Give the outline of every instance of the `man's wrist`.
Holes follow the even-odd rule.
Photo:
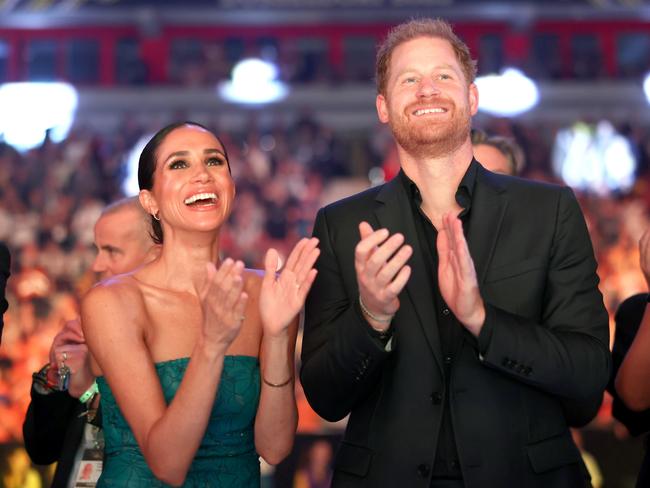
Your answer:
[[[477,338],[480,334],[486,319],[486,311],[485,306],[482,302],[478,311],[468,320],[463,323],[464,325],[473,336]]]
[[[388,315],[384,315],[376,314],[370,311],[365,304],[360,294],[359,296],[358,302],[363,315],[367,320],[372,328],[379,333],[382,333],[389,329],[393,318],[395,314]]]
[[[364,327],[372,338],[379,340],[384,345],[392,338],[394,330],[392,326],[392,321],[387,327],[385,323],[375,324],[373,323],[372,319],[365,315],[358,300],[357,300],[353,307],[357,315],[362,322]]]

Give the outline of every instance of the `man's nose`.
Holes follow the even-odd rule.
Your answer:
[[[92,271],[98,273],[103,273],[107,270],[107,266],[106,259],[101,251],[96,256],[92,264]]]
[[[427,77],[423,77],[419,84],[417,92],[418,96],[425,97],[435,96],[440,94],[440,90],[435,80],[431,79]]]

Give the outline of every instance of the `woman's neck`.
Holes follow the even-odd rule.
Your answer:
[[[166,288],[198,294],[202,288],[206,278],[206,263],[213,263],[218,267],[220,263],[219,248],[219,233],[209,232],[202,233],[198,232],[186,233],[177,232],[173,235],[165,235],[160,256],[156,263],[160,284]]]

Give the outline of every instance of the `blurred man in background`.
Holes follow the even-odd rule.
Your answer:
[[[471,135],[474,157],[482,166],[490,171],[503,174],[515,176],[521,173],[525,164],[525,157],[523,152],[514,140],[506,137],[490,135],[480,130],[472,129]]]
[[[50,352],[50,362],[33,375],[31,401],[23,426],[25,446],[33,462],[40,464],[58,463],[51,487],[56,488],[66,488],[79,477],[81,463],[98,462],[102,459],[84,460],[84,451],[97,435],[87,424],[96,408],[98,398],[93,394],[94,378],[90,372],[87,361],[87,349],[79,320],[72,320],[67,322],[54,339]],[[95,244],[98,252],[91,268],[103,279],[130,271],[154,258],[158,249],[152,240],[149,217],[142,208],[136,196],[120,200],[106,207],[95,225]],[[83,404],[84,395],[89,397]]]

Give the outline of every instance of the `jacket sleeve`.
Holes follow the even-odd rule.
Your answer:
[[[33,462],[37,464],[50,464],[60,459],[66,435],[70,425],[74,421],[79,410],[78,407],[79,401],[64,392],[53,392],[48,395],[43,395],[36,392],[32,385],[31,396],[32,400],[28,408],[23,426],[25,448]]]
[[[553,236],[544,294],[541,322],[537,323],[487,304],[486,322],[479,336],[479,348],[484,364],[548,393],[566,399],[569,406],[582,404],[588,410],[596,405],[608,381],[610,365],[608,316],[599,290],[596,263],[587,229],[578,204],[570,189],[563,188],[558,199],[556,225]]]
[[[382,364],[390,354],[384,344],[378,339],[362,316],[357,304],[357,296],[351,296],[347,290],[340,259],[335,251],[335,244],[345,241],[349,243],[353,239],[332,239],[325,209],[321,209],[316,217],[313,235],[319,238],[321,252],[316,265],[318,275],[306,302],[305,322],[301,360],[301,381],[309,403],[319,415],[330,421],[336,421],[345,417],[359,401],[365,398],[377,387]],[[353,257],[354,246],[336,251],[348,253]],[[353,265],[351,269],[345,269],[348,277],[355,277]]]

